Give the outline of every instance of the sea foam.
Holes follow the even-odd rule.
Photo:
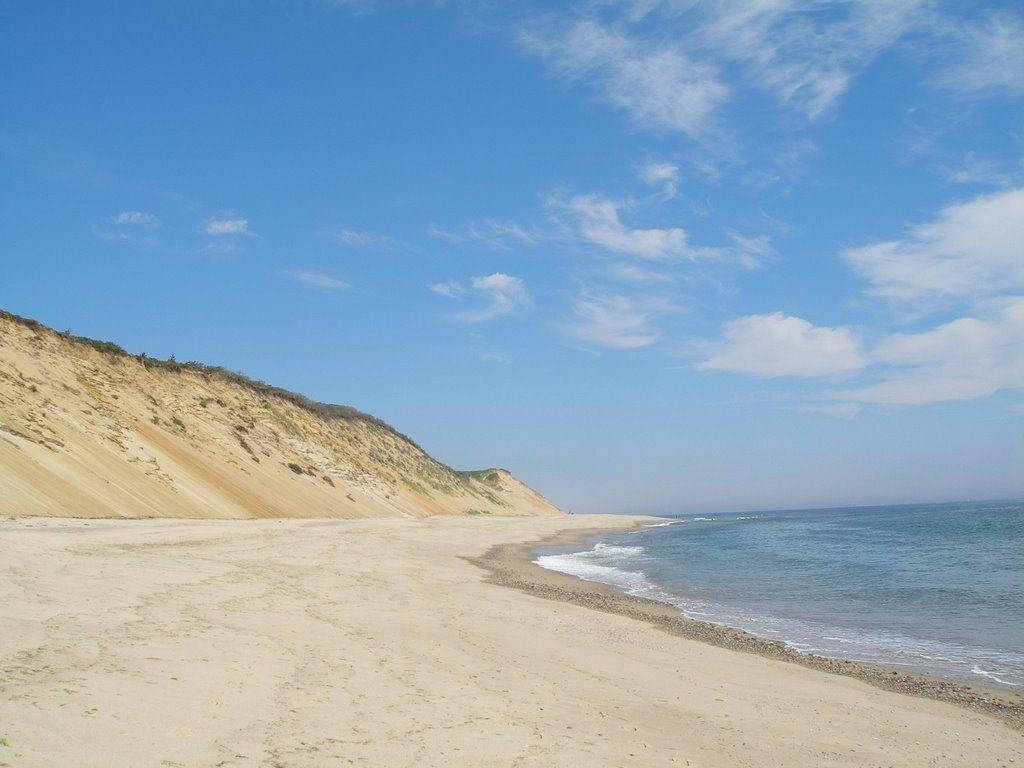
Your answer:
[[[643,572],[625,566],[636,562],[644,553],[644,548],[637,546],[617,546],[599,542],[591,550],[572,553],[545,555],[536,558],[534,562],[544,568],[574,576],[584,580],[607,584],[634,595],[654,589],[654,585],[647,579]]]
[[[1020,583],[1019,554],[1024,537],[1024,503],[959,502],[950,504],[702,515],[659,521],[627,532],[608,533],[590,550],[538,556],[537,565],[669,604],[691,618],[734,627],[780,641],[801,652],[890,665],[925,673],[1018,688],[1024,686],[1024,645],[1019,629],[1024,618],[1024,600],[1015,586]],[[716,525],[678,525],[714,521]]]

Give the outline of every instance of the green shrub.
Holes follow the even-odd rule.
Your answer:
[[[256,463],[260,463],[260,460],[246,440],[241,437],[236,435],[241,447],[249,453],[251,457]]]

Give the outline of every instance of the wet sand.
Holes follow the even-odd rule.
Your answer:
[[[888,691],[952,703],[999,718],[1017,730],[1024,732],[1024,695],[1006,689],[974,684],[911,672],[882,665],[833,658],[799,652],[779,641],[763,638],[739,629],[685,617],[676,607],[652,600],[624,594],[607,585],[588,581],[540,567],[535,562],[534,549],[545,546],[581,545],[600,531],[563,531],[535,542],[497,545],[474,562],[490,572],[489,582],[518,589],[532,595],[574,604],[643,621],[671,634],[712,644],[720,647],[782,660],[828,673],[853,677]]]

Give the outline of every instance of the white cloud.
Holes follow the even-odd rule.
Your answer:
[[[544,234],[535,230],[528,229],[514,222],[487,219],[479,223],[471,223],[457,229],[446,229],[432,224],[427,231],[428,236],[459,244],[472,243],[494,248],[508,249],[513,245],[532,245],[546,238]]]
[[[715,67],[695,62],[678,46],[661,44],[635,37],[591,19],[558,26],[539,27],[520,33],[520,42],[525,49],[541,57],[557,74],[570,80],[585,82],[597,90],[605,101],[626,113],[634,124],[642,129],[678,131],[699,136],[709,127],[713,110],[726,98],[727,88],[719,81]]]
[[[896,301],[915,302],[931,299],[977,298],[1024,289],[1024,189],[1015,189],[981,196],[943,208],[935,221],[913,226],[907,239],[882,242],[845,251],[843,257],[855,271],[872,284],[871,293]]]
[[[670,303],[661,298],[637,299],[624,295],[610,294],[596,295],[584,291],[573,302],[573,311],[577,318],[576,322],[565,327],[564,331],[567,336],[583,341],[620,350],[634,349],[650,345],[656,341],[659,335],[653,323],[659,316],[675,310]]]
[[[160,226],[161,222],[154,214],[146,212],[136,211],[125,211],[119,213],[114,217],[113,222],[118,225],[133,226],[140,226],[150,228],[155,228]]]
[[[355,248],[383,250],[389,251],[402,249],[406,247],[403,243],[389,236],[368,232],[341,228],[330,232],[331,238],[340,245]]]
[[[209,219],[204,226],[204,232],[209,235],[247,235],[251,234],[248,225],[247,219]]]
[[[979,23],[972,24],[958,23],[948,25],[948,33],[960,42],[961,49],[956,56],[948,57],[954,63],[937,79],[940,85],[958,93],[987,95],[1004,91],[1013,96],[1024,93],[1024,17],[1009,11],[991,13]]]
[[[627,282],[639,284],[662,283],[673,282],[673,276],[664,271],[657,269],[652,269],[645,264],[637,264],[633,262],[614,262],[607,267],[607,274],[613,278]]]
[[[482,352],[477,355],[480,362],[508,363],[509,361],[505,356],[492,352]]]
[[[737,372],[761,378],[792,376],[797,377],[818,377],[849,373],[863,368],[867,363],[860,340],[854,332],[847,328],[817,327],[804,319],[776,313],[746,316],[724,323],[722,341],[714,346],[711,357],[695,366],[699,370],[713,370]]]
[[[1024,388],[1024,297],[1009,297],[995,302],[993,308],[986,317],[962,317],[924,332],[891,334],[882,338],[869,353],[863,350],[859,339],[847,328],[816,328],[806,321],[777,313],[740,318],[725,325],[724,339],[717,346],[711,358],[695,366],[700,370],[727,370],[758,377],[795,376],[809,377],[862,373],[861,381],[871,382],[825,394],[840,403],[793,407],[797,410],[853,417],[859,404],[916,405],[989,397],[999,391]]]
[[[990,317],[983,319],[967,317],[958,319],[922,333],[889,335],[877,345],[872,355],[876,363],[888,366],[877,383],[836,393],[837,398],[859,402],[914,405],[986,397],[1000,390],[1024,387],[1024,297],[1005,300],[1001,309]]]
[[[94,235],[108,241],[123,243],[133,247],[151,249],[161,249],[166,247],[163,242],[150,231],[153,227],[146,227],[142,228],[128,225],[122,225],[118,227],[106,228],[93,225],[92,230]]]
[[[1010,186],[1015,176],[993,162],[979,157],[972,151],[968,151],[964,156],[962,163],[954,167],[945,166],[941,170],[946,178],[953,183],[985,185],[991,187]]]
[[[154,230],[161,229],[162,223],[153,213],[139,211],[122,211],[111,217],[105,226],[93,226],[92,230],[95,235],[109,241],[119,242],[141,248],[164,248],[165,245]]]
[[[244,249],[235,242],[227,241],[222,239],[215,241],[207,242],[198,249],[199,253],[216,258],[229,258],[244,251]]]
[[[671,198],[676,196],[679,177],[679,166],[664,162],[652,162],[645,165],[640,169],[639,178],[646,185],[659,188],[663,197]]]
[[[685,229],[678,227],[656,228],[637,228],[627,226],[622,219],[622,213],[633,206],[630,201],[615,201],[597,194],[582,194],[566,200],[556,195],[546,199],[551,218],[562,227],[561,239],[570,242],[576,241],[595,246],[605,251],[646,261],[669,262],[684,260],[695,261],[703,259],[735,259],[747,267],[755,266],[763,256],[774,253],[767,236],[749,238],[730,231],[731,245],[710,247],[690,245]],[[637,268],[625,269],[619,266],[622,276],[633,281],[644,271]]]
[[[320,272],[312,271],[295,270],[286,273],[294,279],[301,283],[320,289],[333,291],[346,290],[350,287],[346,282]]]
[[[528,303],[529,299],[523,283],[522,279],[502,273],[495,273],[488,276],[473,277],[470,281],[472,291],[488,300],[488,305],[481,309],[460,313],[458,318],[467,322],[482,322],[509,314]]]
[[[454,299],[459,298],[464,294],[464,290],[459,282],[452,281],[445,283],[428,284],[428,290],[443,296]]]
[[[814,118],[825,114],[847,89],[856,75],[873,61],[882,50],[896,42],[916,20],[915,13],[921,0],[874,0],[870,2],[822,2],[818,0],[767,0],[763,2],[744,0],[719,0],[713,3],[694,4],[695,11],[678,16],[679,22],[692,24],[699,42],[708,55],[726,58],[742,63],[747,77],[785,103],[790,104]]]
[[[737,67],[743,78],[814,119],[828,112],[858,74],[882,52],[922,20],[921,0],[873,0],[859,3],[834,0],[720,0],[710,3],[633,1],[624,3],[593,3],[589,17],[541,26],[519,35],[525,49],[543,58],[556,73],[569,80],[586,82],[596,89],[606,101],[626,112],[639,128],[677,130],[697,137],[706,136],[716,110],[730,95],[721,73]]]
[[[575,196],[566,202],[556,198],[550,198],[547,205],[572,219],[579,237],[606,250],[643,259],[668,260],[686,256],[692,258],[707,252],[689,247],[686,233],[682,228],[651,229],[629,228],[622,223],[619,210],[621,204],[597,195],[590,194]]]
[[[742,265],[749,269],[757,267],[764,259],[776,253],[767,234],[753,237],[743,235],[730,229],[727,233],[733,242],[733,247],[719,249],[737,257]]]
[[[448,298],[457,299],[472,296],[484,299],[486,304],[482,307],[457,313],[451,316],[455,320],[472,323],[489,321],[512,313],[529,304],[529,297],[522,279],[502,273],[496,273],[486,276],[478,276],[470,279],[467,287],[457,282],[439,283],[428,286],[429,290]]]
[[[988,358],[994,353],[1003,329],[999,326],[973,318],[959,318],[930,331],[911,334],[897,333],[884,338],[873,350],[873,356],[877,361],[893,365],[918,365],[942,362],[958,359],[976,361],[979,357]]]

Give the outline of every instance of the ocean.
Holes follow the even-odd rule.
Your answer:
[[[536,562],[544,567],[615,586],[622,592],[671,603],[693,618],[740,628],[760,636],[780,640],[801,652],[888,665],[949,678],[1019,689],[1024,685],[1024,501],[995,501],[676,516],[637,531],[608,533],[588,542],[586,548],[539,548]]]

